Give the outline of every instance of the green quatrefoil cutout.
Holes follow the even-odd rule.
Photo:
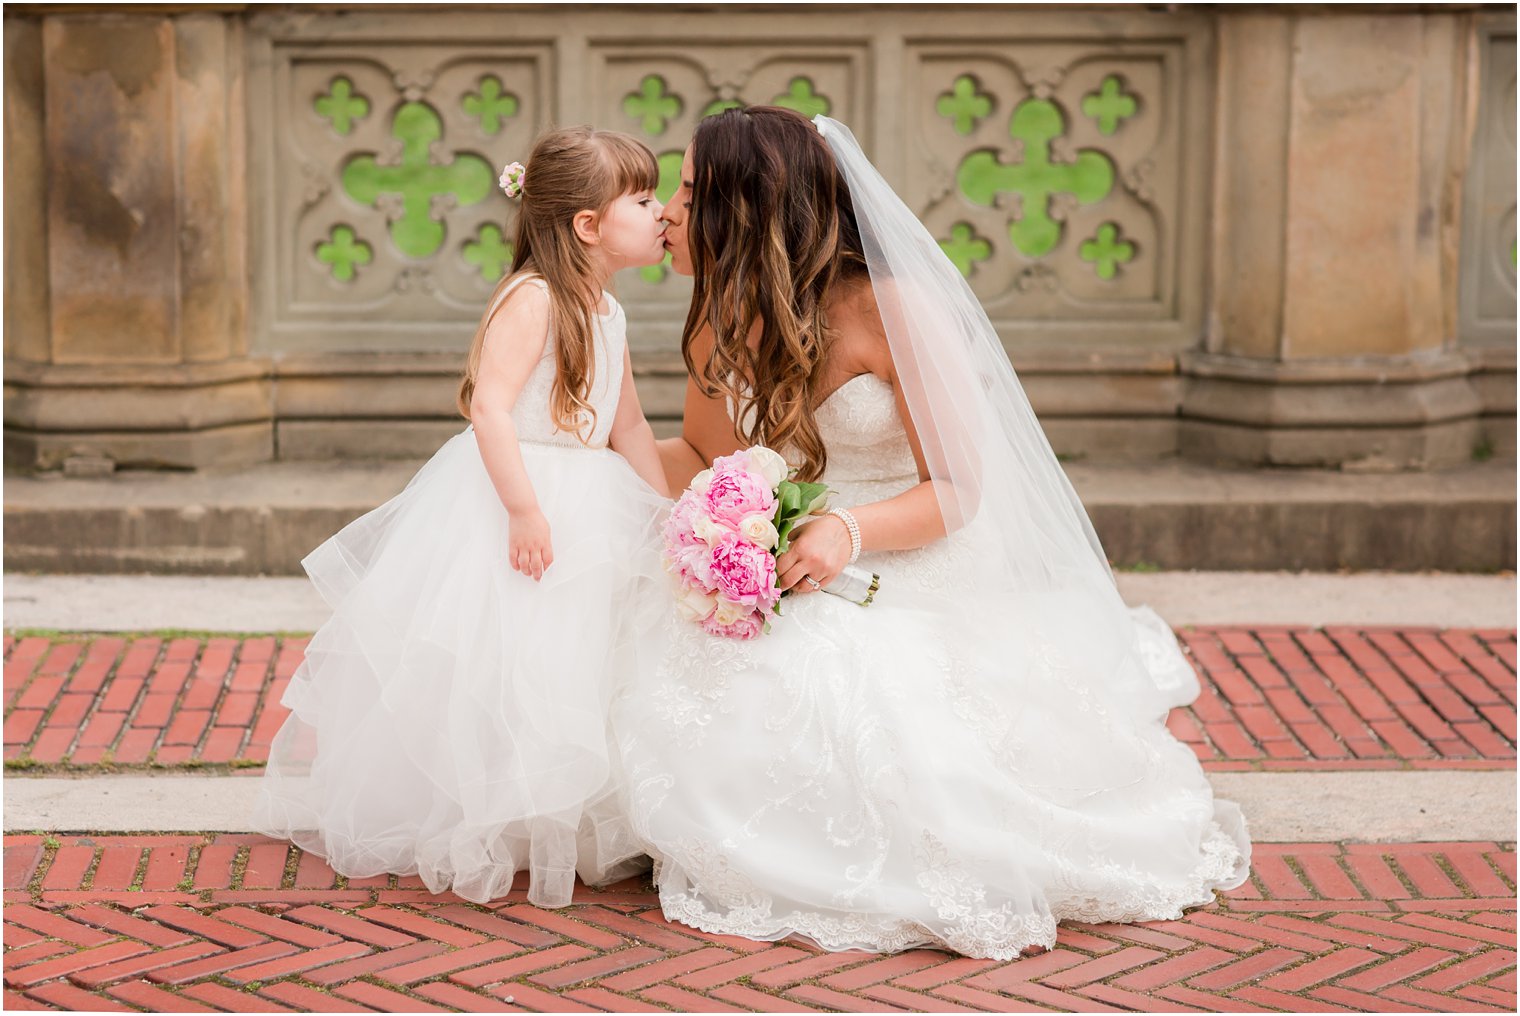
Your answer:
[[[704,118],[720,113],[733,108],[742,108],[745,104],[737,100],[716,99],[703,109],[701,116]]]
[[[626,96],[623,105],[624,112],[631,117],[640,121],[641,127],[647,135],[656,136],[664,133],[670,120],[678,116],[682,108],[682,102],[679,97],[667,91],[667,83],[662,76],[651,74],[641,80],[639,90]]]
[[[337,76],[329,83],[329,92],[314,100],[314,110],[320,116],[328,120],[336,133],[345,136],[351,132],[355,121],[363,118],[369,111],[370,105],[367,99],[353,91],[353,84],[346,76]]]
[[[964,277],[969,277],[972,273],[976,263],[990,258],[992,253],[991,245],[988,241],[977,236],[969,223],[959,222],[952,226],[950,240],[939,240],[939,245]]]
[[[381,165],[373,155],[362,155],[349,160],[340,177],[345,193],[362,204],[376,206],[384,194],[395,194],[401,198],[401,214],[392,221],[388,230],[397,249],[409,258],[422,259],[431,256],[443,245],[445,226],[432,216],[432,198],[451,194],[459,206],[473,205],[485,199],[496,184],[493,168],[481,157],[463,152],[446,164],[433,164],[430,152],[431,145],[442,138],[442,122],[437,113],[424,102],[408,102],[398,109],[392,125],[392,135],[403,143],[399,165]]]
[[[489,223],[481,226],[475,238],[465,243],[461,256],[465,262],[475,266],[485,281],[494,282],[500,279],[513,256],[513,246],[505,241],[501,228]]]
[[[827,97],[815,93],[815,87],[810,77],[798,76],[791,79],[788,91],[777,95],[773,100],[773,104],[791,109],[810,119],[819,114],[829,114],[832,105]]]
[[[1134,97],[1124,92],[1121,80],[1117,76],[1111,75],[1104,79],[1098,92],[1087,95],[1082,101],[1082,112],[1096,121],[1100,132],[1107,137],[1113,135],[1124,120],[1134,116],[1138,108],[1138,103]]]
[[[465,96],[462,101],[462,109],[469,115],[478,119],[483,132],[489,135],[498,134],[505,120],[517,115],[519,107],[518,99],[513,95],[504,91],[501,81],[492,74],[481,78],[476,91]]]
[[[1115,173],[1112,161],[1103,153],[1093,149],[1081,149],[1074,164],[1055,163],[1050,160],[1050,142],[1065,133],[1065,120],[1057,105],[1047,100],[1029,99],[1019,104],[1009,121],[1009,134],[1023,143],[1023,160],[1014,164],[1002,164],[991,149],[972,152],[962,162],[955,177],[963,194],[976,205],[991,206],[1000,191],[1020,194],[1023,207],[1018,219],[1010,224],[1009,235],[1016,248],[1028,257],[1041,257],[1053,250],[1062,238],[1062,224],[1050,215],[1049,203],[1053,194],[1070,193],[1082,204],[1091,204],[1104,198],[1112,189]]]
[[[369,244],[357,239],[352,228],[345,226],[334,226],[330,232],[328,240],[317,245],[316,252],[317,260],[329,266],[332,278],[340,282],[350,282],[354,277],[358,266],[367,265],[372,259],[372,250]]]
[[[936,110],[953,122],[954,128],[960,135],[969,135],[975,128],[977,121],[990,115],[993,103],[990,97],[979,92],[977,80],[969,75],[962,75],[955,80],[950,91],[940,96],[936,104]]]
[[[1080,244],[1079,255],[1085,261],[1092,262],[1097,276],[1104,280],[1111,280],[1117,272],[1119,264],[1132,261],[1136,250],[1132,243],[1119,239],[1119,227],[1114,223],[1103,223],[1098,229],[1096,235]]]
[[[639,268],[640,277],[649,284],[658,284],[665,278],[669,271],[672,263],[672,256],[667,252],[664,258],[660,263]]]
[[[668,151],[657,155],[659,175],[654,197],[663,205],[668,202],[680,185],[680,176],[684,158],[684,151]]]

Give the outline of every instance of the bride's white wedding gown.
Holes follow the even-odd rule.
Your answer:
[[[1216,800],[1191,750],[1173,738],[1163,723],[1169,709],[1197,695],[1196,677],[1165,624],[1150,611],[1126,609],[1107,580],[1072,578],[990,601],[960,591],[979,566],[978,532],[1009,520],[983,520],[917,551],[862,554],[859,564],[882,574],[882,591],[868,608],[823,593],[787,598],[770,634],[746,643],[712,637],[677,619],[647,634],[660,656],[625,677],[613,707],[634,829],[654,858],[662,906],[667,917],[710,932],[772,940],[799,933],[827,949],[894,950],[935,943],[970,956],[1007,959],[1032,946],[1051,946],[1059,920],[1126,921],[1173,918],[1247,878],[1250,843],[1238,808]],[[856,505],[891,498],[919,481],[890,385],[868,374],[845,383],[817,411],[835,505]]]

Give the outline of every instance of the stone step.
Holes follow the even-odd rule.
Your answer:
[[[1138,569],[1292,570],[1383,569],[1489,572],[1516,568],[1516,467],[1514,462],[1494,461],[1426,473],[1365,474],[1312,470],[1234,470],[1171,460],[1137,464],[1067,463],[1066,468],[1115,567]],[[6,477],[4,554],[6,570],[70,573],[150,572],[217,575],[298,574],[301,558],[342,526],[400,491],[420,463],[418,462],[274,462],[232,471],[126,472],[99,478],[17,475]]]

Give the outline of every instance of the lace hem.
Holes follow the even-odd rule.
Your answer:
[[[986,888],[972,881],[933,835],[926,832],[914,856],[919,868],[918,884],[944,924],[937,926],[886,915],[794,911],[778,917],[769,912],[771,897],[762,893],[747,893],[746,905],[725,913],[711,910],[696,891],[666,888],[673,882],[690,885],[685,873],[669,857],[655,861],[662,909],[666,918],[710,934],[731,935],[771,942],[797,935],[828,952],[857,951],[891,953],[922,947],[937,948],[968,957],[1010,961],[1032,948],[1050,949],[1056,944],[1059,921],[1093,924],[1177,920],[1188,910],[1216,902],[1216,892],[1242,884],[1247,858],[1234,838],[1216,822],[1202,848],[1203,859],[1183,885],[1164,888],[1149,882],[1142,873],[1115,865],[1106,874],[1113,882],[1081,892],[1052,891],[1050,913],[1015,913],[1010,903],[994,909],[985,905]],[[1129,892],[1119,890],[1118,882],[1127,883]]]
[[[863,915],[836,919],[822,914],[797,912],[768,921],[763,925],[711,911],[696,897],[685,893],[660,900],[666,918],[709,934],[738,936],[758,941],[774,941],[795,937],[807,941],[828,952],[894,953],[922,947],[936,948],[974,958],[1012,960],[1029,948],[1052,948],[1056,939],[1056,920],[1030,921],[1031,929],[1025,934],[988,946],[986,952],[978,951],[976,944],[957,945],[952,942],[953,935],[940,936],[921,923],[900,919],[873,920]]]

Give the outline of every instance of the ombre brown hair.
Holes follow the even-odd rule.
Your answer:
[[[814,416],[831,341],[825,311],[838,283],[868,275],[851,197],[827,144],[810,121],[792,110],[770,105],[732,109],[702,120],[692,141],[692,208],[687,233],[694,274],[694,292],[681,343],[688,370],[710,397],[725,396],[738,410],[740,438],[777,449],[795,449],[800,479],[817,480],[826,468],[826,451]],[[693,363],[692,340],[705,327],[711,330],[715,346],[704,364]],[[758,320],[760,329],[758,348],[751,350],[746,340]]]
[[[583,209],[601,214],[620,196],[656,188],[659,169],[652,151],[632,136],[582,125],[550,130],[538,139],[526,163],[510,270],[497,286],[472,340],[457,398],[458,410],[469,419],[486,331],[501,303],[503,291],[522,274],[540,276],[547,284],[550,301],[550,328],[557,368],[549,406],[557,427],[586,439],[585,420],[588,415],[594,431],[596,414],[588,399],[594,377],[593,310],[602,300],[589,251],[574,233],[573,219]]]

